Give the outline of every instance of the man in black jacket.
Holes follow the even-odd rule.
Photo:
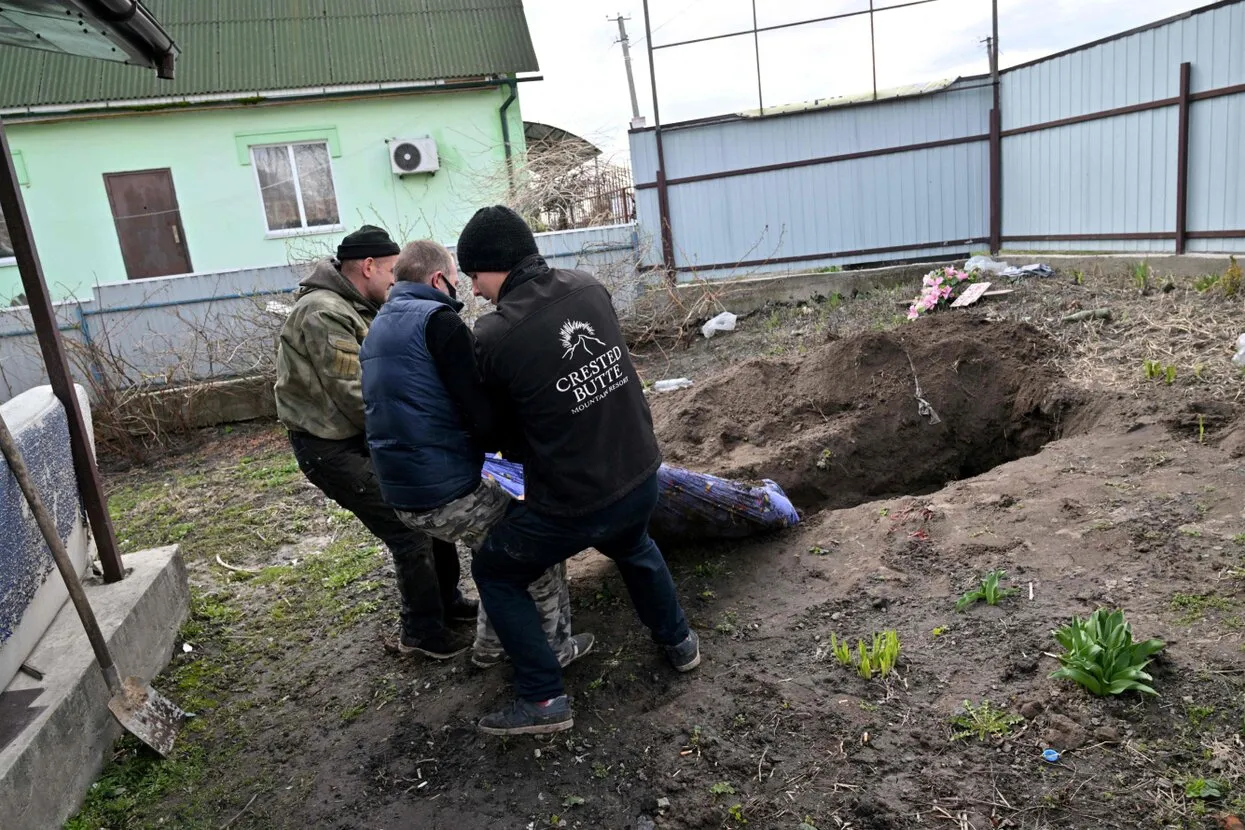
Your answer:
[[[471,277],[474,293],[493,302],[497,312],[480,317],[475,330],[483,380],[514,428],[512,456],[524,464],[526,500],[513,503],[473,557],[473,572],[484,607],[514,665],[515,703],[480,720],[479,729],[490,734],[541,734],[569,729],[574,724],[557,659],[545,640],[527,586],[547,568],[591,546],[616,562],[639,616],[677,671],[690,671],[700,663],[697,635],[688,625],[664,559],[646,530],[658,497],[657,471],[661,461],[650,413],[606,288],[585,272],[550,269],[538,253],[534,237],[522,219],[508,208],[499,206],[480,209],[464,228],[456,249],[460,269]]]

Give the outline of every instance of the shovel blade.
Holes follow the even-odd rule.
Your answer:
[[[121,725],[125,729],[162,756],[167,756],[171,751],[182,723],[186,716],[184,711],[138,678],[129,676],[124,681],[122,690],[112,697],[108,704],[111,712]]]

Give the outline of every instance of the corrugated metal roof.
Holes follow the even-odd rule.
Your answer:
[[[147,0],[146,7],[159,19],[181,48],[176,81],[162,81],[128,67],[55,54],[0,47],[0,109],[226,93],[251,94],[274,90],[385,82],[412,82],[479,77],[538,70],[537,63],[521,0]]]
[[[774,106],[766,106],[764,110],[752,109],[742,111],[736,114],[746,118],[753,118],[784,113],[806,112],[864,103],[924,95],[945,90],[959,79],[944,79],[920,84],[913,84],[877,90],[875,94],[872,90],[831,98],[825,98]]]

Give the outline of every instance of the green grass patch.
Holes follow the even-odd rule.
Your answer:
[[[1202,620],[1210,609],[1223,612],[1230,611],[1233,607],[1230,601],[1223,597],[1211,594],[1176,593],[1171,600],[1171,607],[1180,613],[1179,622],[1183,624],[1189,624]]]

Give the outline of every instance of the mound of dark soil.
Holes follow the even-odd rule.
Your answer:
[[[799,358],[751,359],[688,391],[655,397],[653,407],[657,433],[671,463],[734,478],[771,478],[779,482],[802,510],[850,506],[872,498],[933,489],[1033,453],[1060,434],[1063,421],[1075,401],[1049,360],[1056,346],[1033,326],[944,312],[889,332],[872,332],[829,343]]]

